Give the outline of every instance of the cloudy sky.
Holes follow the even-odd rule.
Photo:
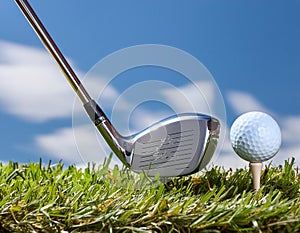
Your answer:
[[[32,5],[80,78],[84,79],[87,88],[111,118],[116,127],[124,134],[140,130],[154,122],[173,113],[195,110],[215,115],[223,120],[222,124],[224,135],[219,151],[214,158],[214,163],[227,167],[244,167],[248,164],[234,154],[229,141],[229,129],[235,118],[245,112],[255,110],[267,112],[278,121],[282,132],[282,148],[273,160],[274,164],[282,164],[285,159],[294,157],[300,166],[300,109],[299,105],[300,93],[298,89],[300,85],[300,48],[299,15],[300,5],[299,1],[216,1],[212,0],[181,2],[183,1],[112,1],[106,2],[94,0],[88,1],[44,1],[30,0]],[[78,100],[67,82],[38,39],[13,1],[0,1],[0,122],[1,126],[0,139],[0,161],[6,162],[10,160],[22,162],[37,161],[42,158],[44,162],[61,160],[67,164],[83,164],[89,161],[101,161],[111,151],[105,145],[86,116]],[[185,63],[179,58],[183,54],[200,62],[209,70],[208,75],[213,81],[200,78],[191,80],[169,67],[154,66],[159,61],[164,62],[160,55],[154,52],[158,45],[176,52],[176,56],[172,55],[176,65]],[[152,54],[140,53],[147,58],[152,55],[158,59],[150,60],[154,67],[145,61],[146,66],[126,70],[118,65],[128,64],[128,59],[117,59],[118,54],[127,49],[139,45],[142,49],[148,44],[155,45]],[[105,62],[112,58],[113,62],[109,67],[120,69],[116,76],[108,77]],[[136,59],[135,65],[143,64],[143,60]]]

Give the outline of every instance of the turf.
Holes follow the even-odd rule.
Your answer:
[[[216,166],[206,171],[193,176],[175,178],[162,183],[159,177],[152,179],[143,174],[137,175],[124,168],[117,168],[109,169],[109,159],[104,165],[97,167],[92,165],[85,169],[74,166],[65,167],[60,163],[56,164],[42,165],[42,162],[36,163],[20,164],[12,162],[6,165],[0,165],[0,232],[274,232],[300,232],[300,177],[298,169],[294,165],[294,159],[285,162],[283,166],[276,167],[269,164],[264,167],[262,178],[262,188],[256,193],[252,191],[251,176],[248,169],[228,170]]]

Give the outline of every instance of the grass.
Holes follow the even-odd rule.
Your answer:
[[[109,170],[109,159],[103,166],[97,167],[92,165],[84,169],[71,166],[65,168],[61,163],[45,166],[40,163],[19,164],[12,162],[6,165],[0,165],[0,232],[168,232],[300,232],[300,175],[298,169],[294,165],[294,159],[285,162],[283,166],[274,167],[270,164],[264,167],[262,178],[262,188],[256,193],[252,191],[251,175],[247,169],[225,170],[220,167],[214,167],[207,171],[193,176],[175,178],[165,183],[160,181],[159,177],[151,179],[143,174],[137,175],[125,169],[114,168]]]

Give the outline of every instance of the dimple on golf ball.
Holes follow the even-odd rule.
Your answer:
[[[261,112],[249,112],[244,114],[243,114],[236,119],[233,124],[230,131],[230,137],[232,146],[235,152],[242,158],[250,162],[263,162],[272,158],[278,151],[280,147],[281,143],[281,132],[279,127],[276,121],[272,117],[265,113]]]

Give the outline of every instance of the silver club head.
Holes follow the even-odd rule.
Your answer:
[[[92,101],[85,105],[86,110],[107,143],[121,161],[135,172],[139,173],[144,172],[150,176],[155,176],[158,172],[161,177],[171,177],[188,175],[196,172],[204,168],[210,161],[216,148],[219,136],[220,128],[220,124],[218,120],[207,115],[201,114],[181,114],[170,117],[160,121],[140,132],[131,136],[125,137],[121,136],[115,129],[95,101]]]
[[[204,168],[211,159],[217,145],[219,134],[219,122],[210,116],[198,114],[179,114],[163,120],[151,126],[133,137],[132,147],[129,164],[132,170],[138,173],[145,172],[150,176],[155,176],[158,172],[161,177],[167,177],[188,175],[196,172]]]

